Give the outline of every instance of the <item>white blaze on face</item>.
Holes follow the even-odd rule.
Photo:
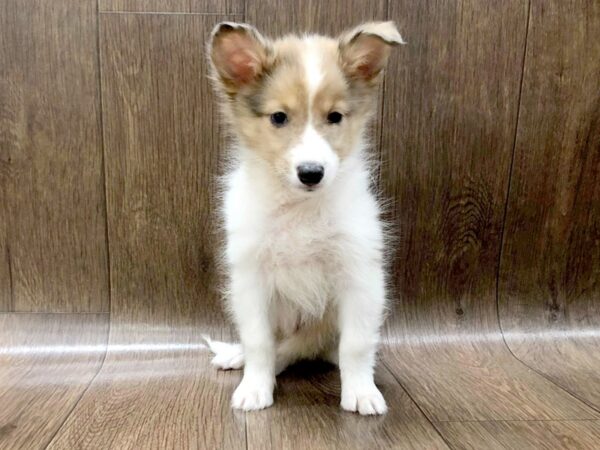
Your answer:
[[[316,43],[308,38],[306,40],[306,48],[303,54],[303,62],[308,89],[309,99],[309,106],[311,106],[316,93],[323,78],[322,55]],[[310,114],[310,107],[309,109],[309,116]]]
[[[324,167],[324,177],[319,185],[327,185],[334,177],[338,167],[339,161],[338,157],[329,144],[315,129],[313,125],[309,123],[304,131],[299,143],[291,149],[291,175],[292,183],[299,188],[303,186],[298,177],[297,172],[298,166],[309,163],[315,163]]]
[[[319,185],[325,185],[332,180],[335,176],[339,162],[339,158],[325,139],[317,131],[313,123],[315,119],[312,115],[313,103],[316,93],[320,86],[323,76],[322,54],[317,43],[306,37],[306,48],[303,54],[303,62],[308,93],[308,122],[299,143],[291,149],[291,175],[292,183],[298,187],[302,187],[302,183],[298,180],[297,171],[298,166],[302,164],[315,163],[323,166],[324,170],[324,178]]]

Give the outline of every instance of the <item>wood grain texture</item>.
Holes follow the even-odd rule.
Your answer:
[[[495,298],[495,285],[503,215],[517,115],[518,101],[527,18],[527,5],[522,1],[486,2],[425,1],[421,2],[398,1],[390,3],[390,15],[405,32],[408,45],[401,47],[389,66],[384,104],[383,167],[383,189],[386,196],[393,199],[391,218],[400,236],[395,248],[393,278],[398,290],[396,309],[411,333],[435,332],[476,333],[497,330]]]
[[[237,373],[219,373],[210,366],[208,352],[203,348],[201,335],[206,332],[216,338],[231,340],[232,336],[223,319],[217,292],[215,260],[215,206],[212,197],[220,152],[219,130],[203,53],[204,43],[215,22],[229,18],[197,15],[137,15],[107,14],[101,16],[101,39],[105,136],[107,156],[108,201],[112,281],[111,326],[110,347],[102,370],[49,448],[245,448],[245,416],[235,414],[229,405],[230,396],[241,375]]]
[[[214,24],[227,17],[172,15],[102,15],[101,45],[105,143],[107,160],[107,194],[112,282],[112,311],[114,322],[179,327],[190,327],[200,323],[215,324],[222,318],[216,267],[218,207],[215,192],[221,149],[217,111],[207,77],[204,43]],[[112,336],[114,341],[121,328],[116,327]],[[132,336],[125,330],[128,339]]]
[[[243,0],[98,0],[99,9],[103,12],[146,12],[196,13],[223,14],[243,14],[244,10]]]
[[[427,420],[386,368],[380,367],[376,375],[376,381],[385,396],[390,409],[386,416],[375,418],[367,418],[342,411],[339,405],[340,399],[340,382],[338,369],[330,365],[315,363],[304,363],[292,367],[277,378],[276,405],[260,414],[247,414],[247,427],[248,449],[295,449],[301,442],[304,449],[355,449],[378,448],[427,449],[444,449],[448,448],[433,426]]]
[[[67,0],[58,2],[6,0],[0,3],[0,96],[1,163],[0,178],[4,200],[0,214],[4,216],[6,237],[10,250],[15,311],[99,312],[108,310],[108,284],[100,127],[96,26],[96,3],[92,0]]]
[[[108,334],[108,314],[36,314],[2,313],[0,317],[0,390],[0,449],[43,449],[67,417],[100,368],[106,350]]]
[[[386,347],[383,352],[385,363],[428,417],[433,421],[528,420],[567,420],[600,418],[597,412],[519,362],[507,351],[499,336],[472,336],[471,341],[464,335],[458,336],[459,342],[449,343],[450,336],[441,334],[436,342],[405,345],[395,343]]]
[[[390,217],[399,231],[393,269],[393,278],[398,298],[388,328],[388,345],[385,351],[386,363],[432,420],[573,419],[595,417],[595,412],[514,359],[505,346],[498,329],[496,303],[496,277],[504,208],[517,119],[518,102],[528,14],[527,3],[519,1],[497,2],[419,2],[398,1],[390,3],[390,15],[405,33],[408,43],[391,62],[387,77],[384,116],[382,183],[387,197],[394,199]]]
[[[102,370],[48,448],[55,449],[92,448],[149,449],[179,448],[184,449],[246,449],[244,415],[233,411],[229,404],[230,394],[239,380],[239,373],[218,372],[210,366],[208,352],[188,348],[184,345],[176,346],[175,337],[169,348],[164,345],[140,347],[135,345],[109,348],[109,354]]]
[[[10,250],[7,239],[7,219],[5,213],[0,216],[0,312],[9,311],[12,309],[12,286],[10,260]],[[0,151],[0,211],[7,211],[7,204],[5,194],[5,187],[3,182],[2,173],[4,163],[2,159],[2,151]],[[0,141],[0,148],[3,148],[3,144]],[[0,139],[2,139],[2,132],[0,132]],[[2,123],[1,118],[0,123]]]
[[[333,36],[360,23],[371,20],[385,20],[387,13],[385,0],[320,1],[316,0],[288,0],[284,1],[270,0],[257,2],[246,0],[246,21],[254,25],[262,32],[274,37],[292,33],[322,33]]]
[[[600,408],[600,331],[600,134],[600,43],[597,38],[600,33],[600,3],[592,1],[541,1],[532,2],[519,125],[506,223],[499,296],[501,321],[508,343],[518,357],[579,397]]]
[[[567,422],[545,421],[521,421],[519,422],[451,422],[439,424],[440,429],[452,447],[456,449],[487,450],[575,450],[596,450],[600,441],[600,421],[575,421]]]

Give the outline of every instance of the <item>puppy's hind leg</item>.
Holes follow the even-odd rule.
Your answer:
[[[221,370],[238,370],[243,368],[244,364],[244,355],[242,345],[238,343],[229,343],[214,341],[208,336],[204,335],[203,337],[208,347],[214,356],[211,362],[212,365]]]

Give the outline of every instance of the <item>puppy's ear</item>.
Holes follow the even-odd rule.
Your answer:
[[[405,43],[393,22],[373,22],[363,24],[350,31],[343,33],[339,39],[339,50],[342,68],[347,77],[354,80],[370,81],[376,78],[386,66],[390,51],[392,46]]]
[[[249,25],[230,22],[223,22],[214,27],[209,45],[210,56],[216,76],[227,92],[234,94],[244,87],[255,83],[264,73],[267,68],[270,52],[270,44],[255,28]]]

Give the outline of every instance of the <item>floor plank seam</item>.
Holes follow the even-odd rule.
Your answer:
[[[450,449],[454,449],[454,448],[436,425],[436,422],[433,421],[425,411],[425,409],[421,407],[414,398],[409,391],[401,382],[396,375],[384,361],[380,360],[381,365],[389,372],[398,385],[406,394],[416,407],[423,416],[430,424],[446,445]]]
[[[600,409],[593,404],[589,403],[588,400],[581,397],[577,394],[571,391],[568,387],[564,386],[559,382],[543,372],[531,366],[518,357],[512,350],[505,338],[504,333],[501,326],[502,339],[509,352],[512,356],[516,360],[549,382],[575,399],[587,406],[591,409],[596,413],[600,414]],[[563,419],[568,421],[573,420],[599,420],[599,417],[595,419]],[[562,418],[557,420],[563,420]]]

